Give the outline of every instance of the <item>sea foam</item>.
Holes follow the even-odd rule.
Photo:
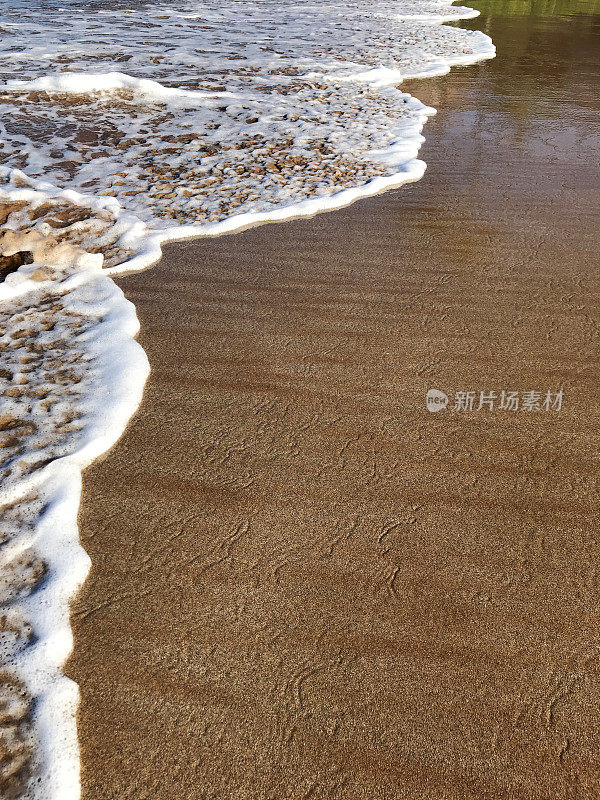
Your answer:
[[[92,5],[75,0],[23,0],[17,5],[0,0],[0,223],[0,352],[0,435],[2,443],[0,510],[0,583],[3,722],[0,731],[8,763],[0,790],[39,800],[71,800],[80,796],[79,759],[75,722],[78,688],[61,673],[72,646],[68,604],[88,573],[89,560],[79,544],[77,524],[82,469],[114,444],[139,404],[150,365],[135,338],[138,328],[135,311],[110,276],[145,268],[158,259],[163,241],[196,236],[215,236],[252,225],[330,210],[421,177],[426,165],[417,158],[424,123],[434,111],[398,88],[404,78],[442,75],[453,66],[492,57],[495,49],[486,35],[441,23],[477,15],[473,10],[432,0],[300,2],[287,0],[158,3],[99,0]]]

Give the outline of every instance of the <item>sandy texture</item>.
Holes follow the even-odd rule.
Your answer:
[[[482,20],[501,53],[495,61],[406,88],[441,111],[426,129],[428,172],[421,182],[333,214],[213,240],[171,246],[157,268],[121,281],[142,319],[141,339],[153,368],[140,412],[115,450],[86,474],[80,532],[94,569],[73,610],[76,649],[67,671],[81,686],[80,732],[85,800],[285,800],[427,800],[589,798],[600,796],[600,555],[598,499],[598,178],[597,26],[590,18],[549,20]],[[565,389],[561,412],[426,412],[423,396],[431,386],[447,391]]]

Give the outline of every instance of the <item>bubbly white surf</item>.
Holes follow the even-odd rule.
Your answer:
[[[78,688],[61,673],[72,646],[68,604],[88,573],[89,560],[79,544],[77,521],[82,469],[114,444],[139,404],[150,365],[134,338],[139,327],[134,309],[109,276],[150,266],[165,240],[217,235],[253,225],[332,209],[421,177],[426,165],[417,159],[423,125],[434,111],[398,88],[405,78],[444,74],[452,65],[472,63],[495,54],[488,36],[441,23],[477,15],[472,10],[435,0],[336,0],[325,4],[285,0],[154,3],[138,0],[99,0],[91,5],[77,0],[0,0],[0,265],[6,277],[0,284],[0,433],[4,454],[0,460],[0,600],[3,604],[0,652],[6,682],[0,699],[10,710],[0,736],[14,757],[7,788],[35,800],[71,800],[80,796],[79,759],[75,721]]]

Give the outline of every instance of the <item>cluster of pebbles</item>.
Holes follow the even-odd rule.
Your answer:
[[[392,173],[395,168],[370,156],[371,151],[389,146],[399,122],[411,120],[411,106],[398,101],[398,93],[378,91],[367,85],[350,89],[290,79],[289,83],[269,87],[269,94],[258,92],[261,102],[209,97],[202,108],[170,110],[154,102],[143,103],[133,90],[112,93],[109,105],[105,94],[72,97],[68,94],[24,93],[17,108],[6,122],[0,163],[19,168],[30,175],[95,196],[113,196],[125,208],[157,228],[173,221],[180,225],[221,221],[235,213],[263,211],[364,184],[375,177]],[[32,151],[45,153],[38,169],[30,156]],[[0,95],[0,105],[14,103],[14,94]],[[277,99],[277,107],[266,112],[272,93]],[[31,143],[24,147],[21,138],[26,129]],[[60,145],[61,139],[70,142],[67,152]],[[361,125],[352,133],[357,117],[361,117]]]

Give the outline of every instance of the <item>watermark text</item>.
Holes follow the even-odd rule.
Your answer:
[[[430,389],[426,396],[426,406],[429,411],[434,413],[448,408],[455,412],[499,411],[504,412],[558,412],[562,410],[564,394],[562,389],[558,391],[544,390],[511,391],[503,390],[459,390],[454,393],[453,400],[445,393],[437,389]]]

